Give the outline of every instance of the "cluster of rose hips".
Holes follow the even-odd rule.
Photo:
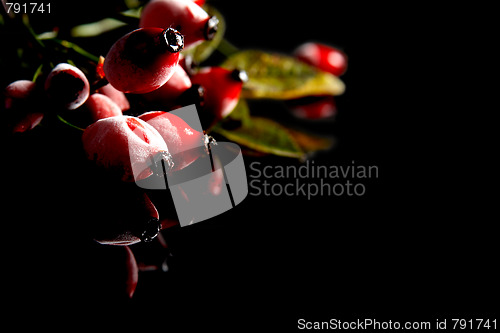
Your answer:
[[[244,71],[213,67],[195,68],[180,52],[212,39],[217,32],[218,20],[215,16],[210,17],[202,7],[204,1],[179,0],[152,0],[145,5],[142,11],[138,29],[132,31],[117,40],[95,66],[95,71],[87,74],[75,65],[67,63],[56,64],[48,73],[40,75],[34,81],[20,80],[11,83],[5,89],[4,107],[10,116],[9,130],[15,133],[28,131],[37,126],[45,116],[50,117],[56,114],[72,114],[83,123],[82,146],[89,161],[106,179],[107,185],[120,189],[122,204],[128,208],[126,213],[112,221],[103,221],[93,237],[100,243],[125,246],[126,250],[127,294],[132,297],[137,283],[138,265],[128,245],[156,239],[165,244],[159,231],[177,224],[170,218],[160,218],[162,208],[166,211],[174,209],[152,201],[147,192],[134,183],[158,175],[158,170],[168,173],[180,171],[203,156],[203,150],[189,149],[210,143],[206,134],[194,129],[182,119],[166,111],[196,103],[205,129],[227,116],[235,108],[247,77]],[[296,50],[295,55],[298,59],[338,76],[346,72],[347,58],[340,50],[317,43],[305,43]],[[335,113],[335,104],[332,96],[320,96],[310,100],[297,100],[290,106],[296,116],[311,119],[330,117]],[[219,195],[223,178],[217,177],[206,186],[212,195]],[[130,98],[137,100],[142,110],[132,110]]]

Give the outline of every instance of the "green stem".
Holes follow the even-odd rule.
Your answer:
[[[22,14],[22,21],[24,25],[27,29],[30,35],[38,46],[44,49],[45,47],[44,43],[39,39],[37,35],[32,28],[30,24],[28,15],[24,14],[23,16]]]
[[[79,127],[67,121],[58,114],[56,115],[59,120],[65,124],[71,127],[79,130],[83,132],[85,129]]]
[[[222,54],[227,57],[228,57],[235,53],[239,51],[239,49],[231,43],[225,39],[222,39],[217,47],[217,50]]]
[[[58,44],[68,49],[70,49],[74,51],[84,57],[92,61],[97,63],[99,61],[99,57],[96,56],[85,50],[79,46],[73,43],[66,40],[62,40],[55,38],[51,39],[47,39],[53,41]]]

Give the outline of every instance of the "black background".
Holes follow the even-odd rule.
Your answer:
[[[334,150],[316,156],[316,164],[343,164],[378,165],[380,177],[367,183],[367,193],[362,197],[316,197],[309,201],[301,197],[248,197],[236,208],[213,219],[167,234],[173,255],[169,273],[141,272],[135,298],[128,300],[106,294],[96,295],[95,285],[88,283],[86,271],[93,269],[90,258],[73,240],[79,237],[59,230],[56,237],[44,225],[50,224],[50,216],[60,220],[62,209],[69,223],[82,220],[58,206],[57,196],[38,203],[38,213],[28,214],[23,204],[13,205],[19,217],[8,219],[5,274],[13,278],[4,286],[13,292],[12,307],[16,312],[41,314],[40,319],[53,324],[61,316],[75,318],[74,323],[92,323],[100,317],[111,323],[150,325],[159,324],[167,328],[227,329],[236,331],[269,327],[278,332],[296,331],[298,319],[315,320],[369,318],[398,320],[415,319],[433,321],[438,318],[492,316],[498,308],[492,302],[498,295],[495,250],[494,224],[499,219],[491,210],[496,191],[492,144],[494,137],[490,115],[495,111],[488,99],[493,82],[488,57],[493,22],[490,17],[491,8],[408,4],[333,2],[243,2],[212,1],[228,21],[226,38],[239,48],[254,48],[289,53],[302,42],[313,40],[338,46],[349,55],[349,69],[342,78],[347,87],[346,94],[337,98],[338,112],[335,122],[306,124],[307,129],[333,135],[338,142]],[[251,103],[252,112],[271,115],[285,122],[294,122],[280,103]],[[285,158],[264,157],[258,161],[283,165],[297,163]],[[56,187],[51,181],[33,180],[33,184]],[[15,191],[18,200],[30,190]],[[20,223],[31,226],[24,233]],[[247,157],[247,166],[254,158]]]

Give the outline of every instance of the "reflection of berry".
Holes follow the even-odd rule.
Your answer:
[[[88,214],[93,214],[90,228],[93,236],[96,241],[102,244],[109,245],[129,245],[144,241],[148,242],[155,238],[160,229],[159,215],[155,206],[146,194],[134,184],[128,183],[119,183],[109,179],[106,179],[95,185],[96,187],[92,192],[92,207],[88,207]]]
[[[86,256],[90,268],[81,274],[92,289],[88,291],[93,295],[99,296],[101,301],[111,301],[116,298],[121,299],[132,298],[138,283],[139,271],[137,263],[134,254],[128,246],[102,246],[94,248],[92,246]]]
[[[163,138],[167,144],[174,163],[173,170],[179,170],[187,166],[196,160],[204,150],[200,148],[204,146],[205,135],[204,134],[192,128],[181,118],[169,112],[157,111],[153,111],[142,114],[139,118],[146,122],[157,130]]]
[[[344,74],[347,69],[347,56],[343,52],[336,48],[323,44],[310,42],[301,45],[294,51],[294,55],[299,59],[322,70],[337,76]]]
[[[217,119],[225,118],[234,108],[238,102],[243,84],[247,79],[247,74],[243,71],[235,70],[231,71],[220,67],[207,67],[201,69],[195,74],[191,78],[192,83],[201,85],[205,89],[204,96],[203,108],[213,115]]]
[[[39,112],[35,112],[33,113],[29,113],[22,118],[14,127],[12,131],[14,133],[18,132],[21,133],[32,129],[38,125],[41,121],[43,118],[44,114]]]
[[[100,119],[85,129],[82,137],[83,145],[89,159],[94,160],[97,165],[116,172],[125,181],[136,181],[150,176],[153,172],[150,168],[152,162],[157,156],[168,155],[168,149],[166,143],[156,129],[139,118],[128,116],[117,116],[113,117]]]
[[[145,28],[135,30],[120,38],[110,49],[105,59],[103,67],[107,80],[117,89],[126,93],[144,93],[152,91],[163,85],[173,74],[179,60],[179,52],[183,49],[184,45],[183,36],[177,31],[170,28],[166,29],[156,28]]]
[[[88,80],[82,71],[76,67],[66,63],[60,63],[50,72],[45,82],[45,89],[53,104],[57,105],[70,110],[75,109],[82,105],[85,102],[89,95],[90,87]]]
[[[139,27],[151,27],[166,28],[171,27],[180,31],[185,36],[185,47],[187,48],[201,41],[213,39],[218,27],[218,21],[216,17],[211,17],[199,6],[195,2],[188,0],[153,0],[146,5],[142,12]]]
[[[112,100],[108,97],[102,94],[96,93],[90,95],[85,104],[89,110],[94,121],[105,118],[122,115],[122,112],[119,106]]]
[[[308,97],[287,101],[287,105],[288,105],[293,115],[298,118],[303,119],[311,119],[309,120],[330,118],[334,117],[337,111],[336,105],[333,96],[312,96]]]

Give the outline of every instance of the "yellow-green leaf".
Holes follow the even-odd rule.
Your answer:
[[[238,104],[227,119],[213,127],[212,131],[222,135],[228,139],[251,149],[261,152],[282,156],[300,158],[304,157],[304,153],[287,129],[273,120],[261,117],[254,117],[249,114],[248,105],[244,100],[240,100]],[[232,125],[230,128],[224,127],[230,122],[235,122],[239,122],[239,126],[234,129]]]
[[[290,99],[313,95],[339,95],[343,93],[345,89],[344,83],[337,77],[329,73],[321,71],[290,56],[277,53],[272,53],[256,50],[244,50],[236,53],[230,56],[221,66],[230,69],[242,69],[246,71],[249,79],[244,85],[242,93],[243,98],[252,98]]]

